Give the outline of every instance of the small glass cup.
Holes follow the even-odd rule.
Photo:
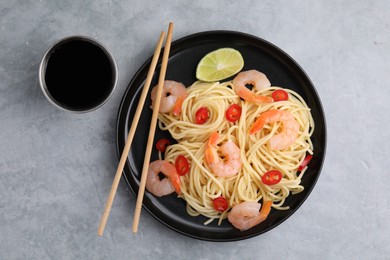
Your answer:
[[[92,111],[103,105],[111,96],[116,86],[118,76],[117,67],[113,57],[106,48],[95,40],[84,36],[71,36],[63,39],[52,45],[44,55],[39,68],[39,78],[40,86],[45,96],[52,104],[61,109],[77,113],[83,113]]]

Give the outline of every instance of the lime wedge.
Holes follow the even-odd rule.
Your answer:
[[[196,73],[196,78],[199,80],[209,82],[219,81],[227,78],[237,73],[242,69],[244,65],[244,61],[242,56],[239,51],[232,48],[220,48],[205,55],[200,61],[197,66]]]

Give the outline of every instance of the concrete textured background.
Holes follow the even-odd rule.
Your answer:
[[[238,257],[242,259],[388,259],[390,254],[390,197],[387,191],[389,186],[390,152],[390,1],[324,1],[209,1],[126,1],[122,0],[82,1],[38,1],[10,0],[0,2],[0,259],[159,259],[234,259]],[[104,236],[96,236],[97,228],[118,162],[115,144],[115,131],[116,117],[120,102],[128,83],[138,68],[152,53],[159,31],[166,30],[169,20],[175,23],[174,40],[196,32],[219,29],[247,32],[270,41],[290,54],[306,71],[316,87],[325,109],[328,131],[327,154],[321,177],[309,198],[297,212],[280,226],[260,236],[242,241],[227,243],[205,242],[185,237],[167,228],[143,210],[138,235],[130,233],[135,199],[123,180],[120,184]],[[117,62],[119,73],[117,89],[109,101],[98,110],[85,114],[74,114],[58,110],[46,100],[39,87],[37,74],[40,60],[48,47],[59,38],[76,34],[90,36],[100,41],[111,51]]]

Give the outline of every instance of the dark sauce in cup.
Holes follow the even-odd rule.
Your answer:
[[[44,78],[48,94],[53,100],[58,105],[66,109],[77,111],[85,111],[90,110],[98,106],[106,100],[110,95],[115,85],[116,78],[114,65],[107,52],[99,46],[92,42],[82,39],[73,39],[59,45],[58,47],[54,48],[47,62],[46,71]]]

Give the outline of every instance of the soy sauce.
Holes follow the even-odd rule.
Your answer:
[[[105,51],[94,43],[81,39],[77,39],[62,44],[54,49],[47,62],[45,78],[45,83],[49,93],[56,103],[61,106],[71,110],[79,111],[83,111],[94,108],[104,101],[110,94],[115,84],[115,77],[112,62]]]

